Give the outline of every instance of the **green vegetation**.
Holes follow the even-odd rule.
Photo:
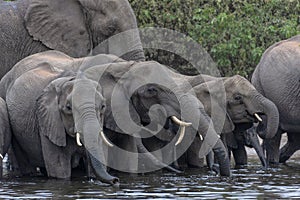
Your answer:
[[[138,22],[140,27],[162,27],[178,31],[191,37],[205,48],[217,64],[222,74],[228,76],[235,74],[239,74],[248,77],[250,76],[266,48],[276,42],[293,36],[300,33],[300,1],[298,0],[129,0],[137,16]],[[189,69],[188,64],[180,58],[169,53],[159,50],[153,51],[149,50],[146,54],[149,59],[153,59],[173,67],[185,73],[194,73],[193,69]]]

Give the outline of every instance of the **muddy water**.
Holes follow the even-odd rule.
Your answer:
[[[190,170],[181,175],[176,175],[172,173],[154,173],[135,176],[136,175],[118,174],[121,181],[121,188],[113,188],[101,183],[97,181],[89,181],[85,178],[66,181],[49,180],[42,178],[4,180],[0,182],[0,199],[11,199],[15,198],[22,199],[103,199],[143,199],[147,198],[156,199],[178,199],[182,198],[217,199],[227,198],[228,199],[261,199],[266,198],[270,199],[287,198],[300,198],[300,158],[299,154],[290,159],[286,165],[282,165],[275,169],[261,170],[258,158],[254,155],[253,151],[248,151],[251,155],[249,161],[249,165],[242,169],[236,169],[232,170],[232,178],[226,179],[207,174],[207,170]]]
[[[139,198],[173,199],[184,198],[217,199],[225,198],[234,199],[255,199],[270,198],[274,199],[283,198],[293,198],[300,197],[300,160],[296,158],[291,159],[287,165],[283,165],[276,169],[260,170],[260,165],[258,159],[251,156],[250,165],[243,169],[237,169],[233,170],[233,177],[229,179],[225,179],[207,174],[206,170],[190,170],[181,175],[176,175],[172,173],[153,173],[139,176],[119,175],[121,182],[120,188],[113,188],[101,183],[97,181],[89,181],[84,178],[70,181],[65,181],[49,180],[41,178],[3,180],[0,184],[0,199],[11,199],[15,198],[22,199],[46,199],[50,198],[61,199],[92,199],[103,198],[110,199],[115,198],[119,199],[124,198],[132,199]]]

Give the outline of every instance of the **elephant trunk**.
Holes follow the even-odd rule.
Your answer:
[[[143,154],[144,156],[158,167],[165,168],[170,171],[173,172],[178,173],[182,173],[181,171],[174,168],[165,164],[157,159],[155,156],[148,151],[142,142],[141,138],[137,138],[136,141],[137,147],[139,152]]]
[[[220,175],[225,176],[230,176],[230,163],[226,147],[224,145],[219,136],[213,128],[213,124],[211,120],[205,111],[203,106],[199,100],[195,97],[191,95],[184,95],[180,100],[182,107],[182,113],[185,121],[191,122],[194,130],[196,130],[200,138],[203,137],[204,139],[200,145],[201,147],[198,153],[199,157],[204,157],[212,150],[216,156],[220,165]]]
[[[245,140],[245,145],[251,148],[252,146],[255,150],[261,162],[263,167],[266,168],[267,168],[267,163],[262,146],[261,146],[258,138],[256,132],[255,127],[251,127],[253,128],[247,129],[245,135],[244,134]]]
[[[104,163],[105,159],[104,158],[104,152],[102,139],[99,134],[102,130],[100,124],[97,119],[96,114],[95,112],[91,111],[87,111],[83,112],[84,113],[83,124],[83,131],[84,141],[85,147],[88,152],[92,166],[93,169],[96,175],[101,181],[115,186],[119,184],[119,179],[116,177],[112,176],[106,172],[106,168],[103,163]]]
[[[83,138],[84,146],[87,151],[91,161],[92,167],[96,175],[100,180],[104,182],[112,185],[116,185],[119,183],[119,179],[110,175],[106,172],[106,168],[103,164],[105,160],[104,153],[104,149],[105,145],[103,145],[103,137],[101,137],[101,133],[103,129],[103,125],[99,123],[103,120],[102,119],[98,119],[96,111],[96,106],[99,102],[96,103],[96,98],[101,102],[100,97],[97,98],[97,83],[89,80],[85,78],[83,74],[79,74],[75,84],[73,88],[72,103],[73,116],[74,118],[76,132],[79,132]]]
[[[272,138],[276,135],[279,125],[279,113],[277,108],[275,104],[266,98],[261,95],[256,93],[253,98],[251,104],[256,106],[252,109],[255,110],[259,110],[260,113],[250,113],[254,115],[257,114],[264,114],[261,116],[259,116],[263,119],[259,119],[260,123],[258,127],[257,128],[257,132],[262,139],[267,139]],[[252,111],[251,111],[251,107],[249,112],[254,112]]]

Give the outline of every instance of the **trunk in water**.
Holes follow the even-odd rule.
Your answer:
[[[193,128],[197,133],[196,137],[203,137],[204,141],[202,142],[200,150],[198,156],[203,158],[212,150],[217,158],[219,162],[220,166],[220,174],[223,176],[230,176],[230,163],[227,150],[224,145],[219,136],[216,132],[213,127],[212,121],[206,113],[203,106],[199,100],[195,97],[191,95],[185,95],[180,98],[180,102],[182,106],[182,115],[185,121],[193,123]]]
[[[91,161],[92,167],[97,177],[98,178],[103,182],[107,183],[111,185],[116,185],[119,183],[119,179],[115,177],[112,176],[106,172],[106,168],[103,164],[104,160],[104,154],[102,145],[103,143],[99,133],[102,130],[96,116],[96,113],[92,113],[90,116],[86,115],[85,114],[85,118],[83,121],[83,129],[84,143],[85,147],[87,150]]]

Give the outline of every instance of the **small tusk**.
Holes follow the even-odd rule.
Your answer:
[[[259,122],[263,122],[262,118],[256,113],[253,115],[256,117]]]
[[[82,146],[83,146],[80,140],[80,134],[78,133],[76,133],[76,139],[77,145],[81,147]]]
[[[180,129],[180,134],[178,139],[176,143],[175,142],[175,146],[176,146],[181,143],[184,137],[185,133],[185,126],[181,126]]]
[[[101,137],[104,141],[104,143],[111,147],[115,146],[106,138],[106,137],[103,131],[100,131],[100,135]]]
[[[171,118],[173,121],[175,123],[180,126],[190,126],[193,124],[191,123],[184,122],[180,120],[175,116],[172,116]]]
[[[199,133],[200,140],[203,141],[204,140],[202,135]]]
[[[4,158],[2,154],[0,154],[0,157],[3,161]]]

